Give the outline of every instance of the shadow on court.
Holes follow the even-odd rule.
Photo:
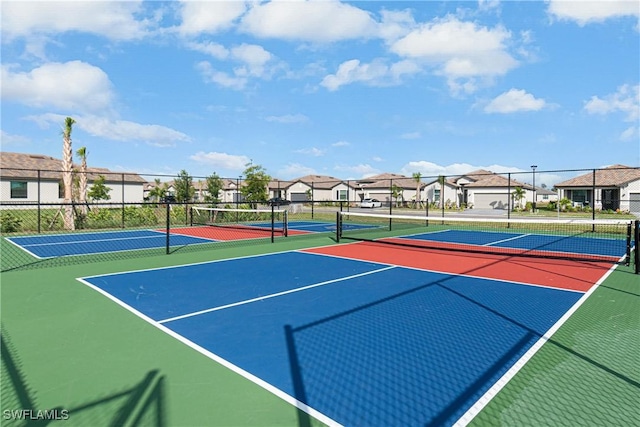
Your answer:
[[[537,341],[547,332],[550,325],[544,327],[506,310],[502,310],[469,292],[459,290],[450,282],[458,277],[454,275],[415,287],[363,305],[302,325],[285,325],[284,330],[295,399],[317,409],[330,408],[337,422],[349,425],[388,425],[392,423],[429,426],[451,425]],[[503,326],[500,330],[475,331],[504,344],[480,365],[482,370],[462,379],[460,373],[465,367],[457,366],[456,361],[469,358],[478,361],[477,352],[482,350],[473,347],[474,338],[467,343],[457,342],[448,335],[457,329],[471,327],[463,321],[452,327],[451,319],[464,318],[470,307],[485,317],[498,320]],[[555,335],[546,342],[564,359],[572,360],[576,364],[587,364],[596,376],[604,376],[614,382],[619,381],[638,391],[640,387],[632,372],[610,360],[603,360],[586,348],[577,347]],[[440,366],[417,365],[422,357],[431,360],[432,354],[451,355],[451,359]],[[438,312],[430,298],[433,292],[448,294],[450,304]],[[312,426],[312,417],[299,410],[299,427]],[[416,311],[410,306],[421,307],[427,320],[410,315]],[[389,414],[389,402],[397,409],[395,413]],[[525,423],[532,421],[528,414],[519,421]],[[360,408],[359,415],[353,417],[354,408]],[[518,333],[506,334],[505,329],[513,329]],[[620,412],[624,412],[624,402],[620,402]],[[530,313],[532,320],[537,313]]]
[[[20,360],[19,353],[13,344],[5,327],[3,325],[0,340],[2,379],[1,384],[2,426],[45,426],[54,422],[61,422],[81,426],[148,426],[163,427],[167,425],[165,409],[165,377],[157,370],[150,371],[138,382],[130,386],[123,386],[121,390],[111,392],[103,396],[90,399],[80,404],[71,404],[62,402],[54,408],[44,407],[37,402],[37,390],[30,386]]]

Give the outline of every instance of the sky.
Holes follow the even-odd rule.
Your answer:
[[[640,167],[640,1],[477,1],[473,2],[292,0],[284,1],[1,1],[1,150],[62,157],[62,127],[65,117],[74,117],[73,148],[87,147],[89,166],[148,174],[175,175],[184,169],[193,177],[216,175],[233,179],[243,174],[247,164],[260,165],[275,179],[294,179],[311,173],[355,180],[381,173],[431,176],[460,174],[481,168],[496,172],[539,171],[598,168],[616,164]]]

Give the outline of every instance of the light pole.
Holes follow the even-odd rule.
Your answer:
[[[532,168],[533,182],[533,201],[532,206],[534,214],[536,211],[536,195],[535,176],[535,171],[537,167],[537,165],[532,165],[531,168]]]

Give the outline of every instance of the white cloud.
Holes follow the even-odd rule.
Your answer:
[[[597,1],[571,0],[552,0],[548,2],[548,13],[557,19],[575,21],[578,25],[583,26],[591,23],[604,21],[608,19],[630,16],[640,17],[640,7],[637,0],[605,1],[601,0]]]
[[[416,131],[414,132],[409,132],[405,133],[400,136],[403,139],[411,139],[409,140],[417,139],[421,138],[421,133]]]
[[[25,145],[30,142],[29,138],[19,135],[10,134],[4,131],[5,130],[0,130],[0,145],[3,147],[8,146],[6,145],[15,146]]]
[[[603,98],[594,95],[590,100],[585,103],[584,109],[591,114],[606,114],[620,112],[624,114],[626,121],[637,121],[640,117],[640,85],[621,85],[615,93],[607,95]]]
[[[380,59],[375,60],[370,63],[361,63],[357,58],[341,63],[335,74],[328,75],[324,77],[320,84],[329,90],[334,91],[340,88],[341,86],[358,82],[373,86],[386,86],[399,84],[403,75],[412,74],[416,73],[420,71],[419,67],[412,61],[402,61],[395,63],[390,66]]]
[[[497,173],[522,172],[522,169],[500,165],[476,166],[466,163],[456,163],[445,166],[426,161],[414,161],[408,163],[402,167],[400,173],[407,176],[412,176],[413,173],[420,172],[424,178],[434,178],[441,175],[450,176],[457,176],[480,169],[488,170]]]
[[[206,44],[191,43],[187,45],[195,50],[210,54],[218,59],[234,61],[240,63],[229,72],[218,70],[208,61],[202,61],[196,65],[196,69],[200,71],[205,80],[219,85],[225,87],[238,90],[244,89],[250,78],[259,78],[268,79],[275,71],[277,67],[275,58],[272,54],[259,45],[247,44],[243,44],[227,49],[220,45],[210,43]]]
[[[184,45],[190,49],[213,57],[219,60],[224,60],[228,58],[230,54],[229,50],[222,45],[218,43],[212,42],[188,42]]]
[[[637,140],[640,133],[640,126],[638,126],[638,120],[640,120],[640,85],[621,85],[614,94],[609,94],[602,98],[595,96],[585,103],[584,109],[590,114],[595,114],[604,115],[618,113],[622,113],[624,116],[623,120],[633,124],[620,134],[620,140],[625,141]]]
[[[265,3],[256,3],[242,19],[240,29],[258,37],[273,38],[323,43],[374,36],[377,30],[377,23],[367,12],[350,5],[333,0],[310,0],[306,1],[277,1]]]
[[[296,163],[286,165],[283,169],[278,170],[278,175],[283,178],[287,179],[296,178],[303,176],[309,175],[313,175],[317,174],[316,170],[312,168]]]
[[[351,144],[349,142],[345,141],[338,141],[332,144],[330,144],[334,147],[341,147],[350,146]]]
[[[83,113],[109,110],[114,99],[112,84],[105,72],[99,68],[81,61],[73,61],[64,63],[50,62],[28,72],[14,72],[9,66],[2,66],[1,76],[2,84],[2,98],[33,107],[53,107],[65,110]]]
[[[485,112],[490,113],[511,113],[523,111],[538,111],[544,108],[546,104],[544,100],[535,98],[532,94],[530,94],[523,90],[515,89],[510,89],[509,91],[501,94],[492,100],[484,109]]]
[[[242,44],[232,48],[231,51],[234,58],[244,64],[244,68],[235,70],[237,75],[246,74],[256,77],[261,77],[265,75],[266,64],[273,59],[273,56],[261,46],[248,44]]]
[[[295,150],[296,154],[297,153],[314,156],[315,157],[320,157],[325,155],[325,151],[322,150],[315,147],[311,147],[313,148]]]
[[[44,34],[54,34],[75,31],[100,35],[113,40],[126,40],[139,39],[147,35],[150,27],[153,23],[144,19],[140,20],[135,17],[143,10],[142,1],[72,1],[68,2],[50,1],[35,2],[31,1],[3,1],[1,19],[2,37],[6,40],[22,37],[28,38],[39,37]]]
[[[88,115],[84,116],[77,116],[73,116],[76,122],[74,129],[80,129],[92,136],[110,140],[126,142],[143,142],[152,146],[163,147],[173,146],[179,142],[187,142],[191,140],[186,134],[164,126],[151,124],[141,124],[124,120],[114,120],[105,117]],[[36,122],[40,127],[47,128],[53,124],[62,126],[65,116],[58,114],[49,113],[40,115],[27,117],[27,119]]]
[[[270,116],[266,117],[266,121],[286,124],[297,123],[305,123],[309,121],[308,117],[302,114],[287,114],[289,115],[275,116]]]
[[[403,57],[421,61],[436,68],[436,72],[446,77],[451,90],[455,92],[463,91],[469,93],[477,90],[475,78],[489,78],[505,74],[519,65],[518,61],[508,52],[507,45],[512,41],[511,33],[499,25],[494,28],[482,27],[472,22],[464,22],[453,16],[448,16],[429,23],[425,23],[391,45],[391,51]]]
[[[181,1],[179,13],[181,21],[180,25],[177,29],[180,34],[187,36],[191,36],[203,33],[215,33],[230,28],[234,23],[247,9],[246,2],[240,1]]]
[[[353,174],[359,178],[363,178],[381,173],[380,170],[368,164],[360,164],[351,166],[345,165],[339,165],[333,168],[337,171],[344,172],[348,173]]]
[[[200,72],[206,82],[214,83],[220,86],[236,90],[243,90],[248,81],[247,77],[239,77],[234,75],[230,75],[229,73],[215,69],[208,61],[201,61],[196,65],[196,69]]]
[[[201,151],[189,157],[190,159],[198,163],[204,164],[216,168],[232,170],[243,171],[247,164],[252,161],[249,157],[242,155],[233,155],[225,153],[215,152],[210,152],[206,153]]]

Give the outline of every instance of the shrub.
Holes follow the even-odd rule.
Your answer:
[[[0,215],[0,232],[6,233],[15,232],[19,230],[22,222],[17,216],[10,212],[2,212]]]

